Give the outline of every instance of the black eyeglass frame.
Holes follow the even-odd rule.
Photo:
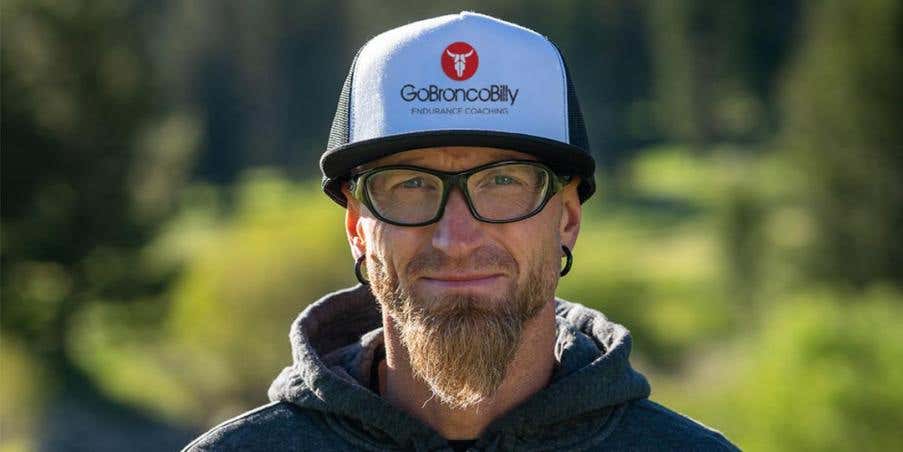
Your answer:
[[[460,172],[450,172],[442,171],[410,165],[392,165],[373,168],[351,176],[349,190],[354,197],[364,203],[377,219],[386,223],[398,226],[415,227],[430,225],[440,220],[444,213],[450,191],[454,186],[459,188],[473,217],[482,222],[498,224],[515,222],[523,220],[538,214],[552,197],[559,192],[572,180],[573,176],[569,175],[559,175],[547,165],[533,160],[503,160],[482,165]],[[521,216],[504,220],[494,220],[485,218],[478,213],[471,198],[467,185],[468,178],[475,173],[491,168],[512,164],[526,164],[537,167],[547,172],[550,177],[542,200],[535,209]],[[435,216],[428,220],[417,223],[402,223],[385,218],[373,205],[366,187],[368,178],[377,172],[395,169],[403,169],[419,171],[435,176],[441,180],[443,185],[442,196]]]

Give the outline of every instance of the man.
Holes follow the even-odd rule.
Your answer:
[[[594,164],[571,80],[557,48],[544,37],[528,29],[479,14],[464,12],[409,24],[374,37],[358,52],[342,91],[328,146],[321,160],[326,193],[347,209],[345,227],[361,286],[328,295],[304,310],[291,329],[294,363],[275,380],[269,392],[272,403],[221,424],[188,446],[189,450],[736,450],[722,435],[648,400],[650,385],[629,365],[630,337],[626,329],[593,310],[555,298],[558,279],[569,271],[580,225],[581,203],[594,193]]]

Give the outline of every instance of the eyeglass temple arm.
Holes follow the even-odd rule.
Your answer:
[[[553,180],[553,193],[556,193],[563,189],[565,186],[573,180],[573,176],[567,175],[558,175],[553,172],[552,174],[556,176]]]

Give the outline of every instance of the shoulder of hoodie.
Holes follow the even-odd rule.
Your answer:
[[[328,445],[334,445],[341,442],[327,425],[321,413],[307,410],[287,402],[273,402],[256,408],[221,423],[200,436],[183,448],[181,452],[224,451],[261,451],[284,450],[296,451],[311,450],[329,450]]]
[[[635,450],[711,451],[736,451],[740,450],[719,432],[684,415],[678,413],[648,399],[644,398],[629,402],[616,427],[606,439],[606,443],[626,449]]]

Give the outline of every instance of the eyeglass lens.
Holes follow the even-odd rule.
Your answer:
[[[467,179],[466,194],[479,216],[490,221],[504,221],[518,218],[533,212],[543,201],[550,182],[548,171],[541,167],[528,164],[507,164],[487,168],[472,174]],[[365,186],[373,208],[384,218],[402,224],[415,224],[429,221],[435,218],[441,206],[444,189],[443,180],[436,175],[412,169],[387,168],[373,173],[366,179]]]

